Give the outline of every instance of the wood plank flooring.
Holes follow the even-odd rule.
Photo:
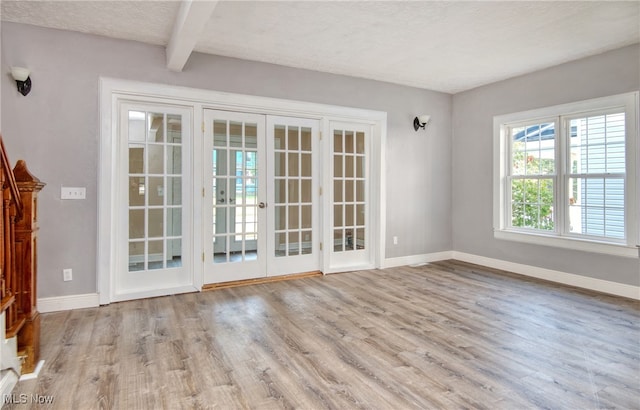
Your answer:
[[[355,272],[112,304],[104,307],[46,314],[42,318],[41,353],[46,362],[37,380],[19,382],[6,408],[103,409],[444,409],[452,408],[497,409],[547,408],[557,409],[640,408],[640,302],[561,286],[456,261],[445,261],[422,266]],[[32,400],[51,398],[53,403],[41,405]]]

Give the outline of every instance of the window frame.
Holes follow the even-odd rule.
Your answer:
[[[505,174],[505,209],[507,213],[505,216],[505,225],[512,231],[526,233],[532,232],[544,234],[556,232],[558,222],[558,213],[554,211],[553,215],[554,231],[547,231],[523,227],[516,227],[512,226],[513,214],[513,209],[511,205],[512,191],[512,181],[517,180],[538,179],[536,180],[550,179],[553,184],[553,192],[554,198],[558,197],[559,191],[560,174],[558,170],[561,166],[561,153],[554,143],[554,172],[547,174],[542,173],[532,174],[525,173],[521,175],[515,175],[510,172],[514,153],[513,146],[507,132],[515,128],[525,127],[533,125],[541,125],[544,123],[554,123],[554,131],[557,135],[560,124],[557,117],[541,117],[534,120],[528,120],[513,122],[505,125],[505,134],[507,149]]]
[[[640,190],[637,185],[640,180],[640,158],[638,136],[638,92],[622,94],[507,114],[493,117],[494,139],[494,176],[493,189],[494,211],[493,218],[494,237],[499,239],[637,258],[639,254],[640,234],[640,218],[638,217],[640,201]],[[572,175],[570,165],[570,121],[577,118],[610,113],[612,109],[625,111],[625,169],[624,182],[625,238],[620,240],[579,234],[569,231],[569,192],[567,184]],[[510,129],[525,125],[537,124],[554,122],[556,135],[554,145],[555,173],[546,175],[554,181],[553,215],[554,229],[547,231],[531,228],[512,227],[511,183],[512,149]]]

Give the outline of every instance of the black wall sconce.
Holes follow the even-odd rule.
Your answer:
[[[29,76],[30,72],[29,68],[19,67],[12,67],[11,72],[13,78],[16,82],[18,91],[24,96],[25,96],[30,92],[31,88],[31,80]]]
[[[421,128],[425,129],[431,117],[430,115],[421,115],[415,117],[413,123],[414,129],[416,132],[420,128]]]

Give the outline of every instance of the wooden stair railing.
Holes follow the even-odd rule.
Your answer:
[[[36,284],[37,272],[37,193],[46,185],[28,171],[25,161],[19,160],[12,171],[1,135],[0,137],[0,159],[1,163],[0,184],[2,191],[2,214],[0,232],[0,264],[2,301],[0,307],[5,314],[7,339],[16,336],[19,354],[23,359],[21,373],[29,373],[33,372],[39,360],[40,316],[36,308],[37,296]]]

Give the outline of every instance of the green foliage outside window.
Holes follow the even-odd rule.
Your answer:
[[[549,178],[538,179],[528,178],[518,179],[514,178],[511,183],[512,211],[512,226],[546,230],[554,230],[553,211],[553,180]],[[525,168],[528,175],[554,175],[554,159],[537,158],[522,151],[514,151],[513,156],[513,175],[520,175],[525,174]]]

